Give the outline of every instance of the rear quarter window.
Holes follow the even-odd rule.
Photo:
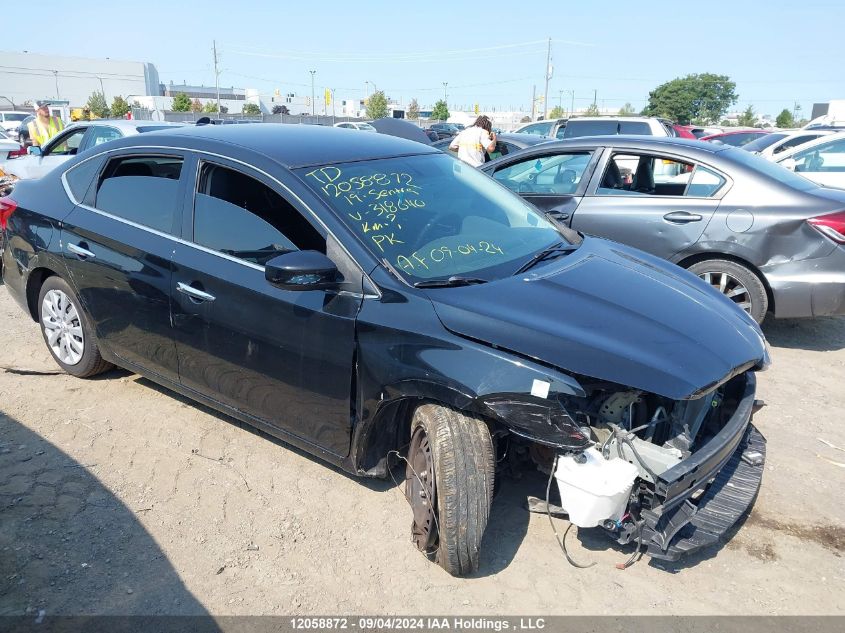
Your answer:
[[[78,164],[67,171],[64,176],[66,184],[72,195],[73,201],[77,203],[84,202],[91,184],[98,171],[103,159],[94,158]]]

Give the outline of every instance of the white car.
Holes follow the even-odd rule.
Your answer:
[[[833,187],[845,189],[845,132],[838,132],[833,134],[826,135],[782,153],[774,160],[780,165],[826,187]]]
[[[342,122],[338,123],[335,123],[333,127],[340,128],[349,129],[353,129],[362,131],[377,132],[376,128],[367,122]]]
[[[21,146],[18,142],[11,139],[0,128],[0,178],[5,176],[8,168],[7,163],[12,160],[20,160],[20,158],[16,158],[22,150]]]
[[[835,133],[835,130],[785,130],[765,135],[741,147],[745,150],[750,151],[770,160],[776,160],[785,152],[821,137]]]
[[[0,111],[0,128],[7,132],[16,129],[25,118],[33,114],[31,111],[26,112],[22,111]]]
[[[71,124],[60,133],[48,141],[44,147],[30,147],[26,156],[7,162],[4,170],[19,179],[34,179],[39,178],[78,153],[105,142],[127,136],[183,125],[178,123],[174,123],[134,120],[95,120]]]
[[[642,135],[664,137],[675,136],[675,132],[659,119],[654,117],[643,117],[639,116],[625,117],[615,116],[611,117],[575,117],[568,120],[562,134],[556,137],[565,139],[589,136],[622,135]]]

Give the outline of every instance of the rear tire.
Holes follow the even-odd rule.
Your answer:
[[[450,574],[458,577],[478,570],[480,547],[489,516],[494,490],[495,462],[492,440],[486,424],[481,420],[442,406],[427,404],[416,409],[411,426],[412,439],[408,457],[409,463],[406,476],[406,495],[415,511],[412,529],[417,546],[429,555]],[[419,518],[426,515],[427,496],[433,493],[433,510],[430,514],[435,520],[427,524]],[[433,474],[433,481],[430,485],[425,480],[430,474],[421,477],[421,470]]]
[[[66,281],[56,275],[47,278],[40,289],[38,303],[38,318],[44,340],[53,358],[64,371],[76,377],[85,378],[94,376],[112,368],[112,364],[104,360],[100,354],[93,328],[77,297]]]
[[[746,266],[733,261],[718,259],[709,259],[694,264],[687,269],[708,283],[718,291],[724,294],[752,316],[757,323],[761,323],[765,317],[768,309],[768,297],[765,286],[760,278]]]

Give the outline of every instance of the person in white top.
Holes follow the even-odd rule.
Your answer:
[[[495,150],[496,144],[496,135],[492,131],[492,123],[487,116],[481,115],[476,120],[473,125],[457,134],[449,145],[449,149],[457,150],[459,159],[475,167],[482,165],[485,161],[485,151],[491,152]]]

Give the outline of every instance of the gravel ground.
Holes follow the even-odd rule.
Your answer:
[[[759,379],[759,394],[768,404],[754,419],[768,441],[768,460],[761,493],[752,514],[728,544],[666,568],[645,559],[624,572],[613,568],[631,552],[585,530],[573,540],[574,555],[597,564],[583,571],[566,564],[545,517],[524,512],[525,497],[545,485],[538,474],[503,480],[484,541],[481,570],[472,578],[455,579],[424,559],[409,542],[410,512],[399,488],[391,482],[354,479],[297,450],[124,371],[114,371],[92,381],[79,380],[57,372],[35,326],[0,289],[0,601],[0,614],[320,614],[845,614],[845,544],[843,488],[845,481],[845,319],[773,322],[764,327],[773,349],[774,366]]]

